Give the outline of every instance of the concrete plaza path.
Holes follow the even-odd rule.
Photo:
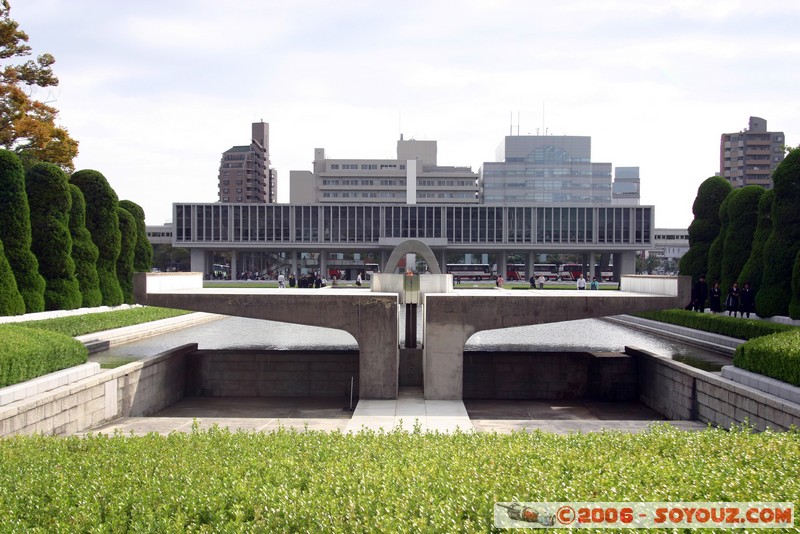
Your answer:
[[[325,398],[292,398],[194,397],[186,398],[151,417],[135,417],[118,420],[80,434],[101,434],[144,435],[151,433],[191,432],[193,428],[206,429],[215,425],[232,430],[267,432],[283,428],[287,429],[356,432],[367,430],[388,432],[399,427],[406,431],[413,431],[416,425],[423,431],[449,433],[457,430],[464,432],[479,431],[504,433],[539,430],[561,434],[614,430],[633,432],[646,430],[650,425],[666,421],[656,413],[635,402],[555,401],[425,401],[419,388],[402,388],[397,400],[359,400],[354,412],[350,412],[342,400]],[[683,430],[703,430],[707,425],[694,421],[668,421],[672,425]]]

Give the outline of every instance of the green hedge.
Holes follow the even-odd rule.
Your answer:
[[[8,150],[0,149],[0,241],[4,243],[5,255],[14,273],[18,290],[25,303],[25,312],[31,313],[44,311],[45,305],[44,297],[45,279],[39,274],[37,258],[31,250],[31,240],[30,210],[26,193],[24,171],[18,157]]]
[[[86,226],[86,205],[84,197],[80,189],[73,184],[69,184],[72,201],[72,206],[69,221],[69,225],[73,243],[72,256],[75,263],[75,276],[78,281],[82,297],[81,307],[96,307],[102,304],[102,295],[99,284],[99,278],[96,265],[99,254],[98,248],[92,241],[91,235]]]
[[[90,233],[93,243],[98,247],[99,255],[97,261],[97,268],[103,305],[114,306],[123,304],[124,298],[117,276],[116,268],[121,246],[121,235],[117,211],[118,199],[116,194],[102,174],[93,170],[81,170],[76,172],[71,176],[70,181],[80,189],[86,202],[86,226]]]
[[[84,345],[71,337],[63,334],[28,328],[14,324],[0,325],[0,387],[11,385],[66,368],[85,363],[87,359],[88,351]]]
[[[133,216],[126,210],[122,208],[118,208],[117,213],[119,221],[119,227],[121,235],[120,250],[116,265],[117,278],[123,295],[124,303],[129,304],[134,304],[133,285],[134,263],[134,258],[138,236],[137,231],[136,222]]]
[[[776,333],[797,330],[794,326],[787,325],[760,320],[746,319],[720,315],[694,312],[681,309],[641,312],[634,315],[644,318],[726,336],[747,340]]]
[[[82,302],[82,297],[78,280],[75,276],[75,265],[72,255],[72,239],[69,227],[69,219],[72,206],[72,196],[66,174],[57,166],[50,163],[37,163],[26,172],[26,189],[29,202],[32,233],[31,249],[38,259],[39,272],[45,279],[45,310],[67,310],[79,308]]]
[[[0,242],[0,315],[21,315],[25,313],[25,304],[23,299],[18,290],[14,274],[9,263],[5,256],[4,248],[1,240]]]
[[[76,336],[139,324],[187,314],[187,311],[166,308],[152,307],[141,307],[107,312],[85,314],[25,322],[26,327],[58,332],[70,336]]]
[[[800,504],[800,478],[790,464],[800,456],[800,432],[753,432],[738,429],[685,432],[660,424],[643,433],[608,432],[562,435],[541,432],[448,434],[405,432],[348,434],[316,432],[233,433],[218,429],[139,437],[109,436],[70,437],[20,436],[0,441],[0,532],[160,532],[365,532],[386,533],[493,532],[493,504],[498,501],[773,501]]]
[[[793,331],[781,333],[750,340],[738,347],[734,355],[734,365],[739,368],[783,381],[796,386],[800,386],[800,328]]]

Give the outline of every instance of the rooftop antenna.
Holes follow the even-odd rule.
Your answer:
[[[520,134],[519,132],[520,124],[520,113],[518,110],[517,125],[517,136],[521,135]]]
[[[543,100],[542,109],[542,130],[544,133],[544,135],[547,135],[545,125],[545,103]]]
[[[509,136],[513,136],[513,110],[512,112],[511,110],[510,115],[509,135]]]

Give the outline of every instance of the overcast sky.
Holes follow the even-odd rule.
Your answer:
[[[438,164],[479,167],[494,159],[495,150],[513,126],[514,133],[592,136],[592,161],[640,167],[642,203],[656,205],[656,227],[688,227],[698,184],[719,170],[719,134],[744,130],[751,115],[765,118],[771,131],[784,131],[788,145],[800,145],[800,2],[785,0],[696,0],[426,1],[383,2],[371,1],[145,0],[11,0],[11,15],[29,35],[34,54],[53,53],[60,85],[49,97],[60,111],[59,121],[81,145],[75,168],[100,170],[120,197],[143,205],[149,225],[172,220],[172,202],[216,202],[220,153],[234,145],[249,144],[251,122],[262,120],[270,124],[272,165],[279,173],[279,202],[289,202],[289,170],[311,170],[314,147],[323,147],[330,158],[395,158],[398,137],[438,140]]]

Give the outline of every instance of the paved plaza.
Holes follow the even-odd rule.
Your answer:
[[[365,430],[388,431],[398,427],[412,432],[416,426],[421,430],[435,432],[474,431],[503,433],[540,430],[560,434],[609,430],[635,432],[647,429],[651,424],[665,421],[658,414],[636,402],[559,401],[458,401],[424,400],[421,388],[402,388],[397,400],[364,400],[357,403],[354,412],[349,411],[346,403],[339,399],[313,398],[192,397],[184,399],[151,417],[132,417],[115,421],[89,431],[95,433],[133,435],[144,435],[150,433],[190,432],[194,427],[205,429],[215,425],[234,431],[270,432],[282,427],[287,429],[356,432]],[[684,430],[703,430],[707,425],[694,421],[670,421],[672,425]]]

